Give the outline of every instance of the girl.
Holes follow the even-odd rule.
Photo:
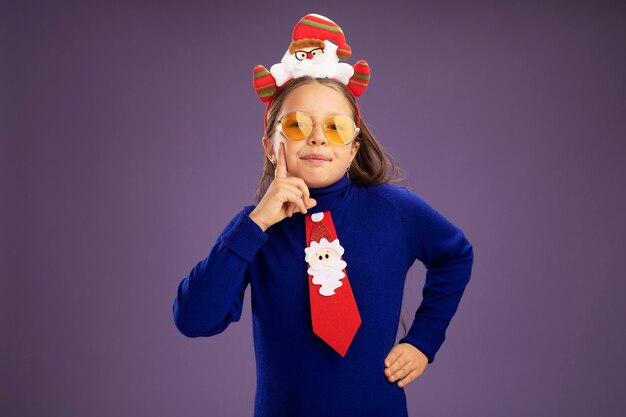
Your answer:
[[[303,75],[291,79],[276,90],[266,110],[266,127],[262,143],[267,159],[257,193],[258,205],[246,205],[223,230],[208,256],[197,264],[181,282],[173,304],[174,321],[180,332],[189,337],[210,336],[223,332],[231,322],[240,320],[245,288],[250,284],[257,380],[254,416],[408,416],[404,387],[422,374],[444,341],[446,328],[454,315],[471,274],[473,250],[464,233],[414,193],[388,179],[386,166],[396,167],[360,117],[353,91],[343,82],[332,78]],[[395,344],[406,274],[416,258],[427,267],[422,303],[406,336]]]

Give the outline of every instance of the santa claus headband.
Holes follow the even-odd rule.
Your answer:
[[[370,68],[365,60],[359,60],[352,66],[346,63],[338,63],[349,58],[352,52],[350,47],[346,42],[344,33],[336,23],[326,17],[316,14],[306,14],[296,25],[293,31],[291,44],[285,53],[280,63],[272,65],[269,71],[262,65],[257,65],[253,71],[253,84],[256,94],[261,101],[267,103],[264,115],[264,132],[266,131],[267,113],[271,102],[279,88],[292,80],[306,75],[321,78],[331,78],[339,81],[346,85],[352,92],[354,96],[361,96],[369,84],[370,74]],[[357,104],[357,126],[360,126],[360,112]]]

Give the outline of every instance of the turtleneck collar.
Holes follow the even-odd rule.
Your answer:
[[[311,214],[324,211],[331,210],[339,206],[346,198],[352,186],[351,182],[345,173],[339,180],[334,183],[324,187],[314,188],[309,187],[310,196],[314,198],[317,202],[315,206],[307,210],[307,214]]]

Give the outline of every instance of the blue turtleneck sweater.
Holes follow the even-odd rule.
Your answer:
[[[179,285],[173,306],[174,321],[179,331],[189,337],[211,336],[223,332],[230,323],[240,319],[245,288],[250,284],[257,380],[254,416],[345,417],[357,416],[396,417],[408,416],[404,389],[388,381],[384,374],[384,359],[395,344],[407,271],[418,258],[427,269],[422,301],[408,334],[398,341],[412,344],[424,353],[431,364],[445,337],[445,332],[457,308],[471,273],[473,249],[461,230],[432,208],[421,198],[407,188],[392,184],[364,186],[353,183],[345,176],[333,184],[320,188],[309,188],[318,205],[308,210],[308,214],[330,210],[338,238],[345,250],[343,258],[362,322],[345,356],[341,356],[312,331],[307,266],[305,259],[305,219],[302,213],[296,213],[263,231],[248,215],[256,206],[246,205],[228,224],[217,239],[209,255],[195,266]]]

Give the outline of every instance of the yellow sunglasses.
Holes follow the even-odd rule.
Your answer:
[[[299,111],[293,111],[284,115],[276,121],[274,130],[278,130],[282,136],[289,140],[298,141],[305,139],[310,135],[313,129],[314,123],[312,116],[305,112]],[[334,115],[332,116],[319,116],[323,119],[325,137],[332,143],[340,145],[346,145],[352,142],[360,132],[360,128],[358,128],[352,118],[346,115]]]

